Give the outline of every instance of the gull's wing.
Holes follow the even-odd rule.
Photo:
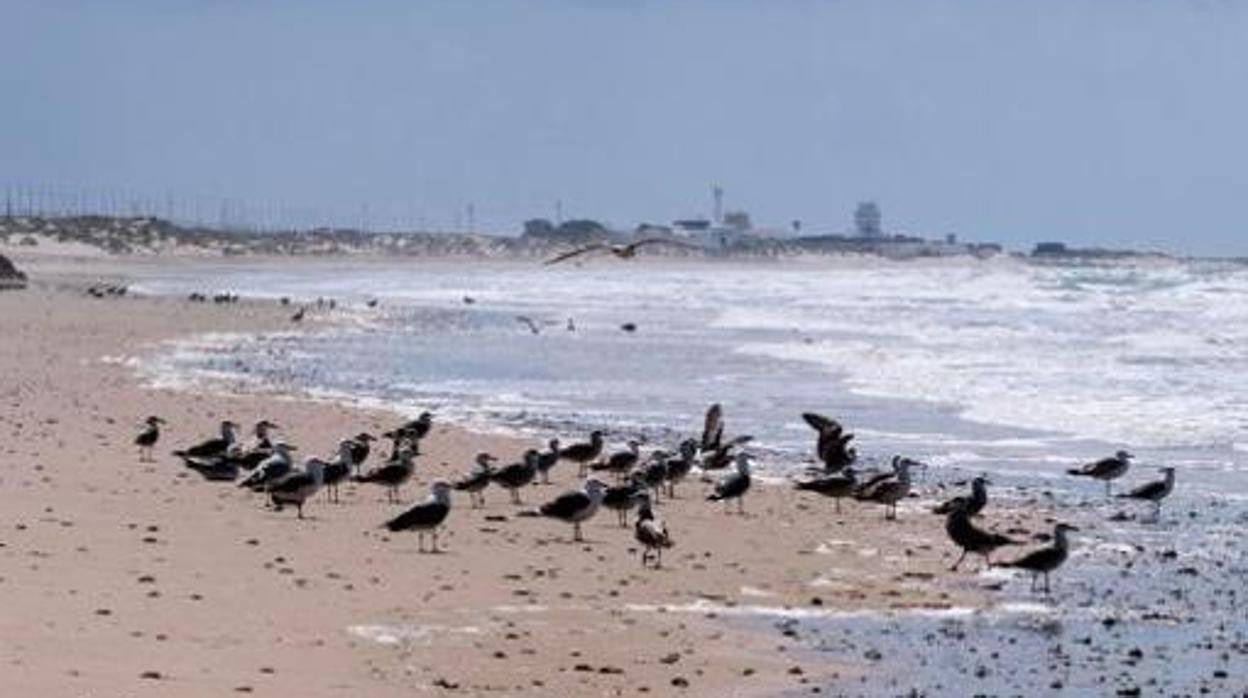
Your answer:
[[[609,245],[598,243],[579,248],[557,256],[543,263],[545,265],[552,265],[583,254],[609,249]]]
[[[526,325],[533,334],[540,334],[540,327],[533,319],[526,316],[516,316],[517,321]]]

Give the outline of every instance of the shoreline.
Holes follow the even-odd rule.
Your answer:
[[[678,543],[666,569],[642,572],[630,534],[602,515],[587,527],[590,545],[568,545],[565,525],[519,518],[495,489],[484,512],[473,512],[459,500],[448,525],[447,555],[416,555],[412,539],[375,534],[375,526],[401,509],[380,504],[380,492],[347,487],[343,506],[312,502],[305,523],[261,509],[255,496],[196,478],[164,454],[151,466],[139,465],[130,444],[138,421],[153,412],[172,422],[156,452],[208,436],[217,420],[228,415],[245,424],[264,416],[276,420],[302,457],[327,454],[336,440],[363,429],[380,431],[398,419],[378,410],[263,395],[199,394],[143,387],[129,362],[101,359],[141,355],[160,343],[208,331],[267,331],[287,313],[264,301],[217,307],[164,298],[87,299],[70,291],[79,276],[47,276],[37,267],[30,290],[0,295],[2,314],[15,322],[16,340],[3,352],[5,375],[24,377],[3,389],[15,397],[0,414],[17,448],[5,457],[3,506],[14,527],[1,549],[7,558],[44,561],[4,573],[3,585],[14,612],[0,630],[16,641],[5,658],[15,668],[3,682],[16,693],[75,694],[87,689],[154,695],[194,694],[210,687],[267,694],[284,693],[394,695],[440,683],[461,685],[458,691],[667,691],[683,683],[687,695],[718,695],[729,687],[760,695],[833,680],[818,673],[790,674],[802,650],[777,651],[772,637],[723,624],[715,615],[629,612],[628,605],[678,605],[706,599],[742,604],[759,588],[777,605],[861,608],[941,608],[964,604],[965,592],[933,588],[892,589],[888,582],[865,583],[842,601],[809,586],[827,566],[818,550],[823,529],[800,512],[830,504],[796,496],[784,487],[764,487],[750,497],[747,517],[726,516],[701,498],[699,482],[684,485],[681,506],[661,509]],[[463,472],[477,449],[514,456],[527,441],[437,427],[404,501],[422,497],[429,480]],[[349,627],[415,623],[464,615],[480,628],[421,647],[420,669],[413,669],[410,643],[379,644],[351,635]],[[525,488],[529,508],[572,485],[571,471],[555,472],[557,486]],[[848,562],[853,576],[870,581],[885,555],[877,548]],[[898,548],[925,527],[915,511],[888,532]],[[845,517],[835,524],[870,541],[878,521]],[[527,686],[509,682],[517,661],[533,676]],[[510,606],[536,608],[513,618],[488,610]],[[920,545],[936,567],[942,558],[934,541]],[[461,662],[465,649],[481,655],[468,672]],[[769,542],[778,533],[793,542],[782,550]],[[750,664],[749,680],[742,686],[740,661]]]
[[[0,294],[0,315],[13,322],[15,340],[0,349],[0,427],[11,435],[0,461],[1,589],[14,612],[0,620],[0,633],[15,639],[0,655],[13,669],[0,682],[6,693],[168,695],[220,693],[336,695],[636,694],[692,696],[903,693],[912,687],[936,695],[964,693],[979,669],[935,666],[950,649],[901,640],[895,628],[987,627],[1034,643],[1033,625],[1099,626],[1100,602],[1091,583],[1111,579],[1120,546],[1100,504],[1088,512],[1053,500],[1041,487],[1001,494],[986,526],[1021,537],[1047,531],[1055,517],[1089,522],[1077,569],[1062,575],[1059,600],[1096,606],[1073,614],[1026,592],[1027,581],[1000,571],[949,573],[955,553],[930,505],[949,491],[923,485],[922,496],[902,502],[900,522],[882,522],[878,507],[848,502],[839,516],[827,500],[780,485],[755,487],[740,518],[702,500],[708,485],[690,480],[658,508],[677,542],[661,570],[641,570],[631,532],[605,511],[586,525],[587,544],[571,544],[563,523],[516,516],[575,484],[570,466],[557,467],[553,486],[524,488],[524,507],[512,507],[501,490],[488,489],[486,509],[471,510],[456,496],[440,556],[417,554],[414,536],[383,534],[378,525],[424,495],[431,480],[455,478],[481,449],[512,459],[544,439],[475,432],[441,422],[425,444],[402,506],[385,505],[380,491],[346,485],[342,504],[310,501],[307,521],[263,509],[260,498],[225,484],[203,482],[164,453],[209,435],[218,419],[274,419],[302,458],[328,455],[338,440],[364,429],[377,434],[401,420],[393,409],[266,391],[149,387],[135,369],[137,361],[168,343],[211,332],[261,333],[287,329],[289,309],[262,299],[218,306],[168,297],[87,298],[77,286],[92,275],[52,273],[35,265],[29,290]],[[138,422],[150,412],[171,420],[154,464],[139,464],[131,444]],[[1185,554],[1173,565],[1192,565],[1212,581],[1234,571]],[[1111,609],[1124,622],[1131,606],[1157,591],[1145,583]],[[922,675],[896,659],[923,657]],[[1049,684],[1033,677],[1020,688],[1036,692]]]

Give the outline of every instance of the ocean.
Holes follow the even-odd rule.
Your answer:
[[[708,403],[723,403],[729,435],[750,434],[766,475],[786,477],[811,464],[813,433],[799,417],[806,410],[834,416],[849,428],[864,463],[883,464],[898,453],[929,463],[928,486],[988,474],[994,501],[1021,508],[1041,500],[1084,527],[1060,576],[1060,603],[1031,594],[1025,582],[1006,584],[992,610],[910,615],[887,612],[795,618],[785,609],[757,609],[745,623],[800,624],[808,651],[855,662],[864,646],[940,669],[938,686],[896,668],[883,670],[862,688],[870,696],[923,687],[932,695],[964,695],[969,685],[991,693],[1037,694],[1062,688],[1080,695],[1130,689],[1136,676],[1148,675],[1161,692],[1227,688],[1223,676],[1248,653],[1248,619],[1242,599],[1248,495],[1248,267],[1228,262],[1175,262],[1104,266],[1040,266],[1013,259],[897,262],[848,258],[835,261],[740,264],[613,262],[557,269],[522,263],[258,263],[145,271],[132,288],[138,292],[175,295],[229,290],[250,297],[288,297],[329,322],[276,334],[196,336],[165,347],[141,369],[156,384],[224,378],[273,389],[385,404],[477,428],[573,439],[600,427],[617,443],[640,436],[648,447],[669,447],[698,432]],[[1118,489],[1156,478],[1156,466],[1176,466],[1178,484],[1158,523],[1142,522],[1143,509],[1104,499],[1101,484],[1065,475],[1066,468],[1126,448],[1138,458]],[[963,647],[988,646],[1026,671],[987,674],[974,653],[949,653],[949,637]],[[973,579],[996,588],[1008,574],[988,569]],[[334,299],[337,309],[316,308],[316,299]]]

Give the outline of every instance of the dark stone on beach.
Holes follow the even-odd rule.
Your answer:
[[[141,679],[154,680],[159,680],[163,678],[162,674],[157,671],[144,671],[140,676]]]
[[[687,688],[689,685],[689,681],[683,677],[678,676],[671,679],[671,685],[675,687],[682,688]]]
[[[26,287],[27,281],[26,275],[15,267],[10,260],[3,255],[0,255],[0,290],[9,289],[22,289]]]
[[[454,690],[459,688],[459,684],[450,681],[444,678],[440,677],[433,681],[433,686],[449,690]]]

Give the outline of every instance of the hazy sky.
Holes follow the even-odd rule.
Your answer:
[[[1025,245],[1042,238],[1089,244],[1140,244],[1189,253],[1248,253],[1248,2],[1109,0],[1074,2],[920,1],[772,2],[614,2],[600,1],[332,2],[325,0],[0,0],[0,183],[117,190],[215,207],[222,197],[289,204],[354,217],[366,202],[373,222],[422,220],[431,227],[450,227],[472,201],[479,229],[515,230],[525,217],[552,216],[560,199],[566,216],[597,217],[620,226],[709,213],[711,183],[723,184],[729,208],[747,208],[756,222],[784,225],[796,217],[812,232],[844,230],[858,199],[879,200],[887,227]]]

